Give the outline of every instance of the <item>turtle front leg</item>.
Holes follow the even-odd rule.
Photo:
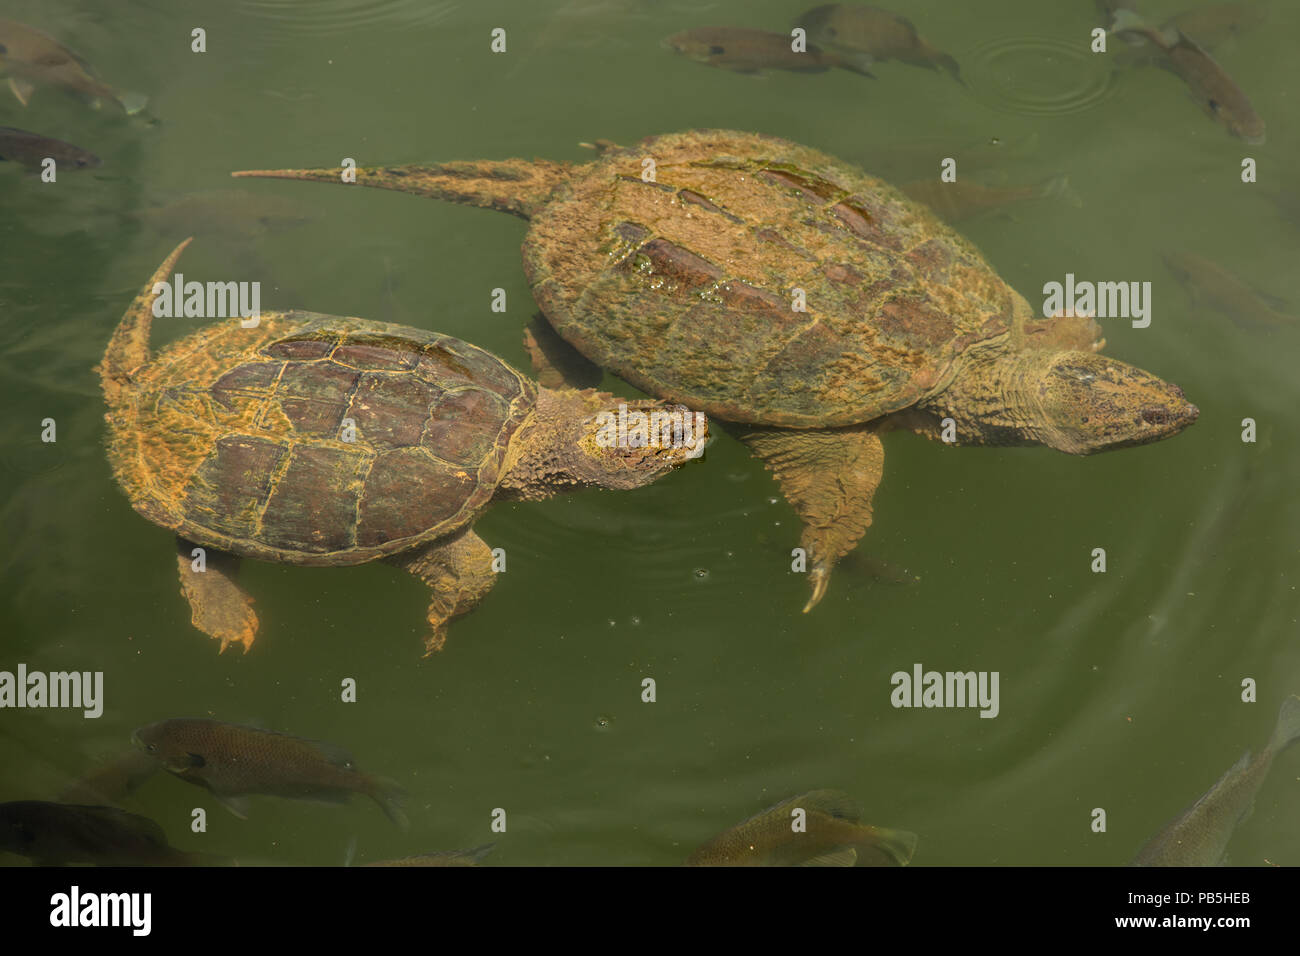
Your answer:
[[[883,473],[883,447],[875,427],[804,430],[737,427],[734,434],[774,473],[784,495],[804,523],[800,542],[806,553],[812,594],[803,610],[808,613],[824,596],[834,564],[855,546],[872,522],[872,500]]]
[[[536,314],[524,330],[524,345],[529,354],[537,381],[545,387],[558,390],[566,387],[575,389],[594,388],[600,385],[603,375],[602,370],[580,353],[557,333],[542,315]]]
[[[260,621],[251,606],[254,600],[235,583],[240,559],[231,553],[203,547],[202,570],[196,570],[195,565],[200,561],[194,552],[199,546],[183,538],[177,537],[177,561],[182,593],[191,607],[193,626],[221,642],[221,653],[232,643],[242,644],[245,653],[253,645]]]
[[[387,560],[413,574],[430,587],[432,593],[427,616],[432,630],[425,640],[425,658],[442,649],[445,642],[447,625],[451,618],[466,614],[477,605],[495,583],[492,554],[486,543],[470,529],[451,540],[436,542],[424,549],[392,557]]]

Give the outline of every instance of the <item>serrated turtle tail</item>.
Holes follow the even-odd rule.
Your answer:
[[[557,186],[569,177],[569,164],[548,161],[515,159],[502,161],[472,161],[425,165],[320,169],[249,170],[232,172],[232,177],[282,178],[359,185],[400,191],[456,203],[493,209],[528,219],[544,205]]]
[[[111,338],[101,363],[97,368],[108,405],[112,408],[121,404],[124,391],[129,388],[132,373],[150,359],[149,343],[157,286],[166,283],[182,253],[192,240],[191,236],[181,242],[165,259],[128,307]]]

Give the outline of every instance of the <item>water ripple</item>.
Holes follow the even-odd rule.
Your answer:
[[[296,36],[309,35],[320,36],[348,32],[374,26],[428,27],[443,21],[457,9],[459,4],[450,0],[431,2],[427,0],[242,0],[240,8],[251,15],[270,22],[276,28]]]
[[[1028,115],[1063,115],[1092,109],[1115,92],[1111,69],[1105,56],[1091,53],[1083,44],[1052,37],[1021,36],[990,39],[973,50],[963,59],[963,72],[977,100],[997,110]]]

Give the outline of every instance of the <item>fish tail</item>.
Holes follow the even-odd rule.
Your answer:
[[[871,827],[873,838],[870,845],[886,853],[900,866],[908,865],[914,854],[918,841],[917,835],[912,832],[885,828]]]
[[[355,168],[355,184],[404,192],[461,204],[493,209],[529,219],[545,204],[554,190],[570,176],[571,168],[567,163],[515,159],[506,161],[454,162],[442,164]],[[341,168],[316,169],[244,170],[230,173],[235,178],[251,177],[295,179],[333,183],[344,183]]]
[[[405,792],[396,782],[386,778],[373,778],[367,794],[376,801],[389,819],[402,830],[408,830],[410,826],[409,820],[402,808]]]
[[[943,54],[937,59],[940,66],[949,73],[956,82],[963,86],[968,85],[962,77],[960,72],[960,68],[956,60],[951,55]]]
[[[1275,754],[1300,738],[1300,696],[1290,694],[1281,706],[1276,726],[1268,745],[1269,749]]]
[[[134,115],[142,111],[148,103],[148,97],[142,94],[137,93],[125,92],[116,95],[116,100],[127,115]]]
[[[1067,175],[1062,174],[1045,181],[1040,187],[1040,197],[1059,200],[1075,208],[1082,208],[1083,204],[1081,199],[1071,186]]]

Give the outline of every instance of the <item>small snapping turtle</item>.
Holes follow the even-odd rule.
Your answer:
[[[234,318],[202,329],[149,356],[155,283],[166,283],[188,239],[167,258],[125,313],[98,368],[108,407],[108,452],[115,476],[138,513],[177,534],[179,576],[197,628],[222,642],[251,646],[259,625],[249,597],[234,583],[239,557],[312,566],[354,565],[384,557],[431,587],[426,654],[442,647],[448,620],[472,609],[494,584],[493,554],[470,526],[492,498],[539,499],[580,486],[631,489],[651,483],[702,451],[706,435],[681,407],[657,402],[629,402],[630,409],[685,423],[674,441],[612,441],[604,413],[621,401],[604,392],[542,389],[496,357],[453,337],[390,324],[304,312],[263,313],[253,329]],[[194,570],[195,544],[206,548],[206,571]]]
[[[356,169],[356,183],[509,212],[531,221],[523,247],[524,271],[551,327],[588,359],[657,398],[684,403],[724,422],[772,471],[801,520],[812,590],[805,612],[822,598],[833,563],[854,547],[869,525],[883,464],[882,432],[899,426],[942,439],[944,419],[952,419],[957,445],[1042,445],[1077,455],[1150,442],[1178,433],[1199,414],[1176,387],[1136,367],[1094,353],[1101,345],[1098,326],[1088,318],[1037,319],[1027,302],[998,276],[968,241],[889,185],[821,152],[773,137],[725,130],[700,130],[648,138],[632,149],[600,144],[601,156],[586,165],[515,160]],[[339,170],[251,170],[233,175],[340,182]],[[534,333],[534,359],[556,349],[541,326]]]

